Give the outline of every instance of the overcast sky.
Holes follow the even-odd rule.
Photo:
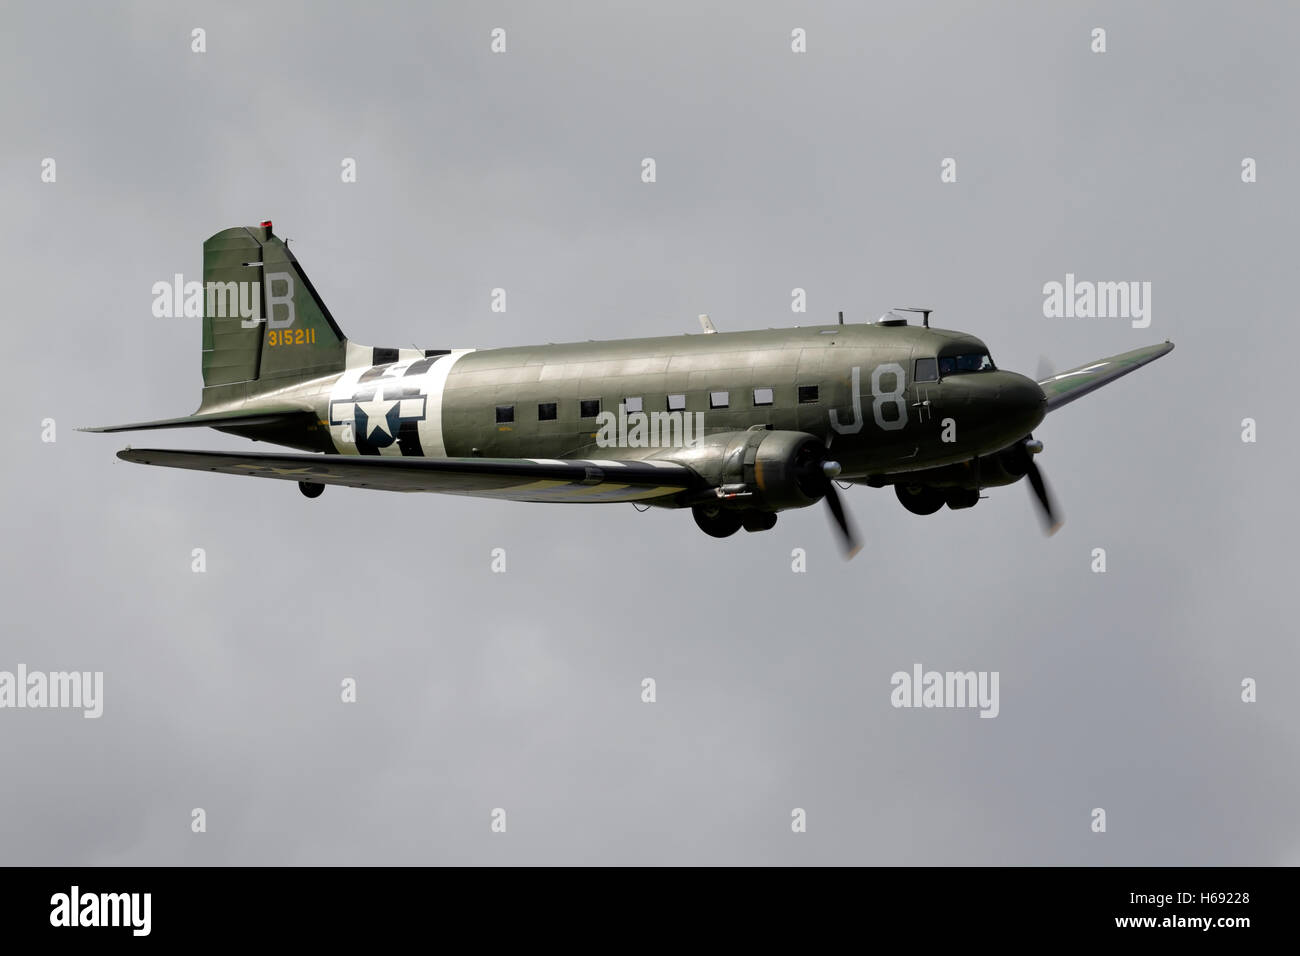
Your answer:
[[[22,864],[636,863],[1300,864],[1300,711],[1294,615],[1297,450],[1291,405],[1300,334],[1295,329],[1297,12],[1291,4],[790,3],[520,4],[44,4],[7,2],[0,58],[6,386],[0,669],[104,671],[104,713],[0,709],[0,856]],[[153,318],[151,285],[178,272],[199,280],[206,236],[272,217],[352,341],[380,346],[477,347],[695,332],[700,311],[724,330],[873,319],[894,305],[933,306],[933,324],[981,336],[1000,366],[1033,374],[1044,356],[1060,369],[1170,338],[1170,356],[1051,416],[1035,433],[1066,527],[1045,539],[1025,485],[992,490],[975,509],[914,517],[885,489],[844,492],[867,547],[844,564],[822,507],[784,514],[772,533],[706,539],[688,515],[621,505],[561,507],[333,488],[311,501],[287,483],[134,466],[113,458],[120,447],[249,448],[217,432],[87,435],[74,427],[190,414],[200,399],[199,320]],[[1000,715],[890,707],[890,675],[913,667],[1000,673]],[[1079,279],[1152,282],[1152,323],[1043,317],[1043,284]],[[808,315],[791,314],[794,287],[807,289]],[[492,288],[508,290],[507,313],[489,311]],[[508,572],[491,573],[491,549],[505,548]],[[507,810],[507,833],[490,832],[492,809]],[[343,158],[357,160],[358,182],[341,183]],[[792,809],[807,810],[807,833],[791,833]],[[1242,183],[1242,158],[1257,160],[1258,182]],[[1258,442],[1241,442],[1244,417],[1257,419]],[[1258,680],[1258,702],[1241,702],[1243,679]],[[943,158],[956,159],[957,182],[939,181]],[[791,52],[792,29],[807,30],[807,53]],[[641,182],[643,158],[657,160],[657,183]],[[807,573],[791,572],[792,549],[806,549]],[[191,833],[192,809],[206,810],[207,833]],[[1093,548],[1106,549],[1107,573],[1091,572]],[[489,51],[495,27],[506,30],[507,53]],[[357,680],[357,703],[339,700],[346,677]],[[191,572],[192,549],[205,548],[207,572]],[[191,52],[193,28],[206,29],[206,53]],[[1091,52],[1094,27],[1106,29],[1106,53]]]

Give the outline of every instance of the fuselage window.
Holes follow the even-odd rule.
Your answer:
[[[540,403],[538,406],[538,417],[539,421],[545,421],[556,420],[557,416],[557,403]]]
[[[938,380],[938,360],[934,358],[925,358],[916,360],[915,367],[914,381],[919,382],[933,382]]]
[[[497,405],[495,411],[495,420],[497,424],[508,423],[514,422],[514,405]]]
[[[667,411],[681,411],[686,409],[686,398],[684,394],[671,394],[667,396]]]
[[[756,387],[753,391],[753,404],[756,406],[769,406],[773,404],[774,398],[774,390],[770,387]]]
[[[800,404],[816,404],[819,400],[819,387],[816,385],[798,386],[798,400]]]
[[[642,397],[628,397],[623,400],[627,413],[636,413],[643,411],[643,401]]]
[[[722,409],[729,407],[729,393],[726,391],[712,391],[710,394],[710,408],[715,409]]]
[[[598,416],[600,412],[600,399],[594,399],[590,400],[580,400],[580,416],[583,418],[593,418]]]

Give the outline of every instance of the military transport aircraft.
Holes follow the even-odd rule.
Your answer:
[[[929,310],[895,310],[876,322],[718,333],[703,315],[704,334],[494,349],[401,349],[357,346],[346,338],[293,254],[268,222],[221,231],[204,242],[202,354],[203,392],[197,413],[180,418],[87,429],[102,432],[203,426],[313,454],[123,449],[117,456],[131,462],[295,481],[309,499],[331,484],[395,491],[427,491],[534,502],[621,503],[691,509],[698,527],[714,537],[771,529],[779,512],[825,501],[850,558],[860,548],[835,482],[893,487],[902,506],[919,515],[975,506],[983,489],[1028,479],[1049,533],[1059,527],[1058,513],[1033,457],[1044,447],[1031,435],[1046,414],[1164,355],[1174,347],[1168,341],[1099,360],[1038,381],[996,367],[984,342],[966,333],[929,328]],[[920,326],[899,313],[921,312]]]

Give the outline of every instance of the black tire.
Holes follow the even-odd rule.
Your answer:
[[[930,515],[935,513],[943,507],[946,502],[946,495],[937,489],[921,485],[908,485],[900,483],[895,485],[896,495],[901,504],[911,513],[919,515]]]
[[[746,532],[757,532],[770,530],[776,525],[777,517],[776,512],[768,512],[750,509],[741,512],[741,520],[742,526]]]
[[[973,507],[980,499],[979,491],[975,489],[950,489],[947,494],[946,502],[948,507],[953,510],[959,510]]]
[[[299,481],[298,486],[302,494],[308,498],[316,498],[320,496],[325,489],[324,484],[304,481]]]
[[[721,508],[712,514],[699,507],[692,508],[695,521],[699,528],[712,537],[721,538],[729,537],[737,532],[742,524],[741,513],[735,510]]]

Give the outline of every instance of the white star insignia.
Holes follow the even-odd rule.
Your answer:
[[[392,437],[387,425],[387,414],[399,403],[395,400],[383,401],[383,386],[378,386],[374,398],[368,401],[354,403],[366,415],[369,429],[366,438],[372,437],[376,431],[381,431],[385,436]]]

